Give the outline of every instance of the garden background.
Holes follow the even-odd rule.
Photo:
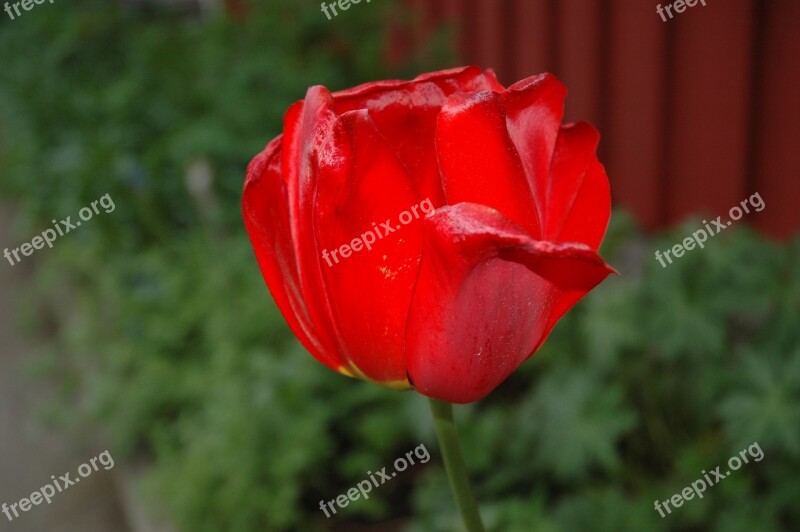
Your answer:
[[[315,1],[279,0],[221,5],[57,0],[0,24],[0,248],[13,248],[108,192],[117,206],[13,267],[1,264],[0,502],[13,502],[108,447],[118,465],[9,524],[0,517],[1,530],[90,530],[148,530],[143,513],[182,531],[332,530],[337,531],[458,531],[458,517],[446,484],[425,399],[410,393],[396,393],[336,375],[313,360],[294,339],[265,288],[240,219],[240,198],[245,165],[281,128],[282,113],[314,83],[335,89],[472,62],[496,69],[505,84],[548,68],[568,82],[567,116],[597,121],[616,206],[602,255],[622,273],[606,281],[563,319],[541,351],[486,400],[456,410],[466,457],[489,529],[499,531],[787,531],[800,529],[800,221],[798,113],[797,95],[798,40],[784,35],[800,21],[795,1],[707,3],[664,24],[647,3],[650,20],[626,2],[530,2],[536,8],[523,14],[517,2],[364,2],[328,21]],[[767,206],[664,269],[652,257],[701,227],[702,216],[716,217],[758,191]],[[328,520],[319,509],[319,499],[330,500],[422,442],[434,455]],[[652,507],[756,441],[766,454],[663,519]],[[626,65],[627,78],[615,77],[589,59],[614,57],[602,36],[620,37],[626,15],[645,39],[623,41],[646,55],[648,35],[663,35],[663,52]],[[715,90],[669,90],[662,84],[674,72]],[[734,76],[755,91],[728,92]],[[748,46],[734,30],[746,14]],[[59,466],[32,476],[37,464]],[[511,19],[517,30],[496,31]],[[699,44],[684,50],[687,34]]]

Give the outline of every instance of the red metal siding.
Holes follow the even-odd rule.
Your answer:
[[[767,205],[763,212],[747,217],[766,232],[782,237],[800,231],[800,113],[800,3],[795,0],[707,0],[664,22],[656,12],[657,1],[627,0],[450,0],[416,3],[427,14],[426,19],[435,23],[448,21],[459,28],[463,61],[495,69],[504,84],[543,71],[552,71],[569,86],[566,120],[589,120],[602,131],[601,156],[610,177],[615,203],[630,210],[646,227],[654,228],[678,222],[690,213],[726,216],[728,209],[758,191]]]
[[[758,135],[756,139],[754,169],[755,187],[761,194],[767,205],[758,220],[758,225],[772,234],[783,236],[797,233],[800,219],[800,31],[800,2],[792,0],[767,2],[763,24],[763,46],[760,57],[760,74],[756,80],[755,85],[758,96],[754,124]]]

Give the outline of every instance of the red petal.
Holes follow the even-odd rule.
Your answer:
[[[435,84],[448,96],[456,92],[469,92],[488,89],[500,91],[504,89],[497,80],[492,70],[481,72],[479,68],[474,66],[466,66],[423,74],[410,81],[398,80],[389,80],[366,83],[352,88],[332,93],[337,103],[337,111],[341,113],[351,110],[379,107],[381,102],[401,98],[403,93],[412,89],[415,84],[431,82]]]
[[[547,201],[547,193],[549,170],[555,147],[563,112],[566,89],[553,75],[547,73],[528,78],[511,86],[502,96],[507,118],[507,125],[510,136],[519,153],[540,217],[544,217],[549,207]],[[540,225],[544,227],[544,220],[540,218]]]
[[[477,67],[466,67],[421,75],[412,81],[386,81],[367,84],[351,89],[334,93],[337,112],[341,114],[352,110],[367,109],[376,126],[404,165],[412,179],[420,198],[430,198],[436,207],[445,203],[435,154],[434,135],[437,115],[446,102],[448,96],[456,92],[468,92],[492,88],[498,90],[503,89],[490,70],[483,74]]]
[[[594,249],[598,249],[606,230],[610,216],[611,200],[608,180],[603,167],[598,161],[595,153],[599,138],[597,131],[586,122],[563,126],[560,130],[550,172],[546,214],[545,239],[561,242],[583,242]]]
[[[281,174],[280,164],[282,136],[277,136],[260,154],[255,157],[248,167],[242,202],[244,221],[263,275],[278,306],[293,331],[303,344],[319,361],[335,370],[339,370],[345,363],[336,353],[335,347],[317,335],[300,291],[300,284],[291,235],[286,186]]]
[[[330,149],[322,149],[317,153],[320,177],[315,225],[318,236],[319,253],[327,253],[322,266],[330,301],[349,360],[358,371],[373,381],[407,387],[403,342],[409,305],[421,251],[421,221],[415,218],[407,225],[399,226],[399,215],[420,202],[404,168],[371,119],[367,111],[351,111],[343,115],[333,134]],[[375,243],[353,252],[347,257],[331,256],[331,252],[364,235],[371,231]],[[380,226],[388,220],[394,232],[384,235],[385,229]],[[340,157],[333,150],[333,146],[347,154]]]
[[[347,155],[335,152],[338,148],[332,141],[332,132],[339,119],[333,109],[333,99],[325,87],[317,86],[309,88],[305,100],[292,106],[285,116],[282,162],[282,171],[287,188],[291,236],[300,285],[300,293],[307,306],[310,318],[318,335],[325,346],[334,346],[339,358],[346,358],[345,348],[341,341],[324,286],[317,243],[313,223],[316,191],[319,178],[317,168],[318,152],[326,152],[326,156],[343,158]]]
[[[457,404],[475,401],[485,396],[513,372],[541,343],[558,316],[613,271],[593,250],[582,244],[557,244],[535,240],[495,210],[474,203],[443,207],[427,218],[422,261],[412,303],[406,339],[408,372],[414,386],[420,393]]]
[[[477,93],[452,95],[439,115],[436,134],[436,146],[447,202],[451,205],[462,202],[475,202],[492,207],[536,237],[540,235],[539,218],[519,155],[509,136],[501,97],[496,92],[482,91]]]

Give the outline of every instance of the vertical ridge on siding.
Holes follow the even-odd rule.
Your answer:
[[[600,26],[602,2],[597,0],[572,0],[568,2],[557,2],[558,24],[557,46],[558,54],[556,75],[568,86],[569,90],[566,108],[565,121],[580,120],[598,124],[600,116],[600,97],[602,93],[600,85],[602,67],[600,49],[603,44],[600,39]]]
[[[614,203],[630,211],[649,230],[679,223],[688,213],[728,217],[728,210],[758,190],[769,207],[754,217],[745,217],[770,234],[781,236],[796,234],[800,226],[800,93],[800,0],[707,0],[705,8],[700,3],[664,22],[656,12],[656,6],[672,2],[643,2],[639,0],[409,0],[409,5],[422,13],[426,30],[446,22],[457,27],[462,62],[495,68],[504,85],[544,71],[554,72],[569,88],[565,120],[584,120],[594,123],[602,133],[600,155],[608,170]]]
[[[676,222],[691,213],[705,213],[713,217],[720,215],[725,219],[729,208],[741,201],[745,193],[748,145],[748,108],[751,68],[752,25],[749,20],[752,12],[751,0],[731,0],[725,4],[708,2],[706,8],[699,4],[667,21],[675,27],[674,58],[675,72],[670,84],[672,103],[670,134],[667,144],[670,166],[668,208],[669,221]]]
[[[482,69],[491,68],[498,69],[501,65],[503,52],[502,47],[502,12],[504,0],[493,0],[489,2],[478,0],[474,5],[474,9],[470,15],[474,20],[474,25],[476,32],[473,38],[476,45],[473,53],[476,62]]]
[[[551,59],[554,55],[555,33],[551,23],[551,17],[552,3],[548,0],[515,0],[513,23],[513,48],[507,51],[509,56],[513,58],[513,63],[510,73],[511,80],[515,81],[537,74],[554,70],[555,66]]]
[[[757,140],[755,165],[757,190],[747,190],[748,194],[759,192],[766,205],[763,211],[757,214],[756,223],[770,234],[781,237],[787,237],[798,232],[800,225],[800,99],[800,42],[797,25],[800,20],[800,2],[792,0],[776,0],[765,4],[764,36],[760,70],[764,76],[758,80],[760,98],[756,119],[759,135]]]
[[[660,162],[664,145],[664,101],[667,95],[665,90],[662,59],[666,50],[666,27],[651,4],[626,0],[612,0],[609,38],[610,58],[607,93],[609,97],[604,140],[607,170],[612,184],[612,198],[615,205],[624,205],[646,228],[653,228],[662,223],[660,182],[664,179]]]

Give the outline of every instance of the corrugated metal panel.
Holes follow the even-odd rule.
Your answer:
[[[800,31],[800,2],[792,0],[780,0],[773,2],[767,2],[764,8],[762,48],[760,52],[760,74],[755,84],[758,96],[754,124],[758,134],[755,150],[754,174],[755,186],[767,205],[758,218],[759,225],[771,234],[786,236],[797,232],[800,222]]]
[[[662,198],[664,194],[662,185],[667,179],[666,167],[662,161],[666,136],[666,101],[668,97],[666,86],[667,74],[662,65],[667,53],[667,27],[663,24],[653,25],[654,8],[644,1],[631,8],[629,0],[612,0],[609,39],[606,116],[607,121],[601,133],[605,151],[603,160],[613,178],[612,196],[615,203],[626,206],[647,228],[657,227],[666,220],[666,205]]]
[[[675,223],[691,212],[725,216],[729,208],[758,191],[768,206],[763,212],[746,218],[773,235],[789,235],[800,231],[800,125],[800,31],[800,3],[795,0],[705,0],[664,22],[655,10],[658,3],[633,0],[446,0],[426,3],[428,16],[459,24],[464,61],[495,69],[504,84],[543,71],[551,71],[568,84],[567,120],[588,120],[602,129],[601,156],[611,178],[614,202],[630,210],[649,229]]]

